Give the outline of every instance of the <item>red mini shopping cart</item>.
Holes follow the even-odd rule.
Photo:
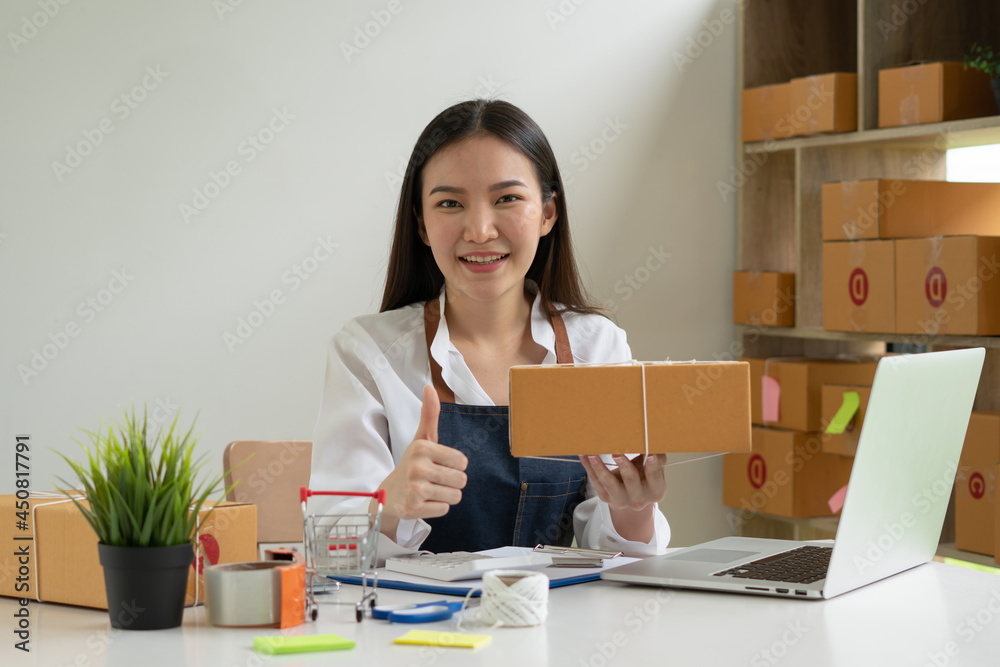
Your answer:
[[[300,494],[304,519],[304,547],[306,558],[307,597],[308,613],[314,621],[318,615],[318,604],[316,596],[316,586],[321,583],[330,584],[331,578],[344,575],[361,577],[361,599],[355,602],[338,599],[322,600],[330,604],[354,604],[356,611],[356,619],[360,622],[364,617],[365,606],[374,607],[377,599],[377,576],[376,567],[377,549],[385,491],[380,490],[373,493],[329,491],[317,491],[301,487]],[[336,506],[331,514],[307,514],[308,498],[316,495],[373,498],[378,501],[376,510],[372,513],[367,506],[354,506],[338,511]],[[372,582],[371,587],[367,582],[370,575]]]

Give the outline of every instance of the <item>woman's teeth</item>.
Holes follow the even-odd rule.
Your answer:
[[[507,254],[499,255],[481,256],[475,257],[471,256],[467,257],[462,257],[461,259],[469,263],[482,264],[489,264],[498,261],[507,257]]]

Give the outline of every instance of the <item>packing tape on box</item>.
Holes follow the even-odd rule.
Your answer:
[[[73,502],[73,499],[80,500],[84,500],[85,496],[81,494],[68,497],[64,494],[60,493],[42,492],[33,492],[29,494],[29,498],[39,498],[43,499],[52,498],[51,502],[38,503],[32,506],[32,526],[31,547],[35,565],[35,591],[36,599],[39,603],[43,601],[40,594],[40,572],[38,566],[40,561],[37,541],[36,539],[38,522],[37,519],[37,508],[45,506]]]
[[[222,627],[253,627],[268,626],[284,628],[302,624],[305,619],[305,563],[300,553],[287,549],[277,549],[266,552],[269,560],[215,565],[205,568],[206,598],[206,607],[209,623]],[[291,560],[272,558],[279,555],[292,555]]]
[[[653,362],[641,362],[635,359],[619,362],[604,362],[561,364],[555,365],[567,367],[599,367],[604,366],[637,365],[641,368],[642,386],[644,448],[643,457],[649,457],[648,419],[645,368],[652,363],[657,365],[666,364],[725,364],[734,362],[723,360],[713,360],[709,361],[691,360],[674,361],[669,359]],[[575,463],[579,461],[578,457],[569,458],[554,456],[522,456],[521,458]],[[708,455],[664,465],[663,467],[668,467],[685,464],[704,459],[713,458],[724,455],[724,453]],[[766,375],[766,361],[765,363],[765,377]]]

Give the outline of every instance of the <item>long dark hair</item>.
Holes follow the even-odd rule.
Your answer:
[[[525,277],[538,283],[543,306],[551,315],[557,312],[553,303],[563,304],[560,311],[600,313],[604,310],[590,305],[590,299],[582,285],[573,255],[563,184],[552,149],[539,126],[519,108],[505,101],[476,99],[457,104],[443,111],[428,124],[416,142],[403,178],[384,292],[380,313],[437,297],[444,281],[430,249],[420,240],[417,217],[421,212],[422,173],[427,161],[440,149],[475,135],[491,134],[519,151],[534,164],[544,204],[556,193],[557,220],[550,233],[540,238],[535,257]]]

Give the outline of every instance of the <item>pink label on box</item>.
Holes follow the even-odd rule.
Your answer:
[[[765,423],[770,422],[777,422],[779,418],[780,390],[780,384],[775,378],[768,376],[762,376],[762,418]]]

